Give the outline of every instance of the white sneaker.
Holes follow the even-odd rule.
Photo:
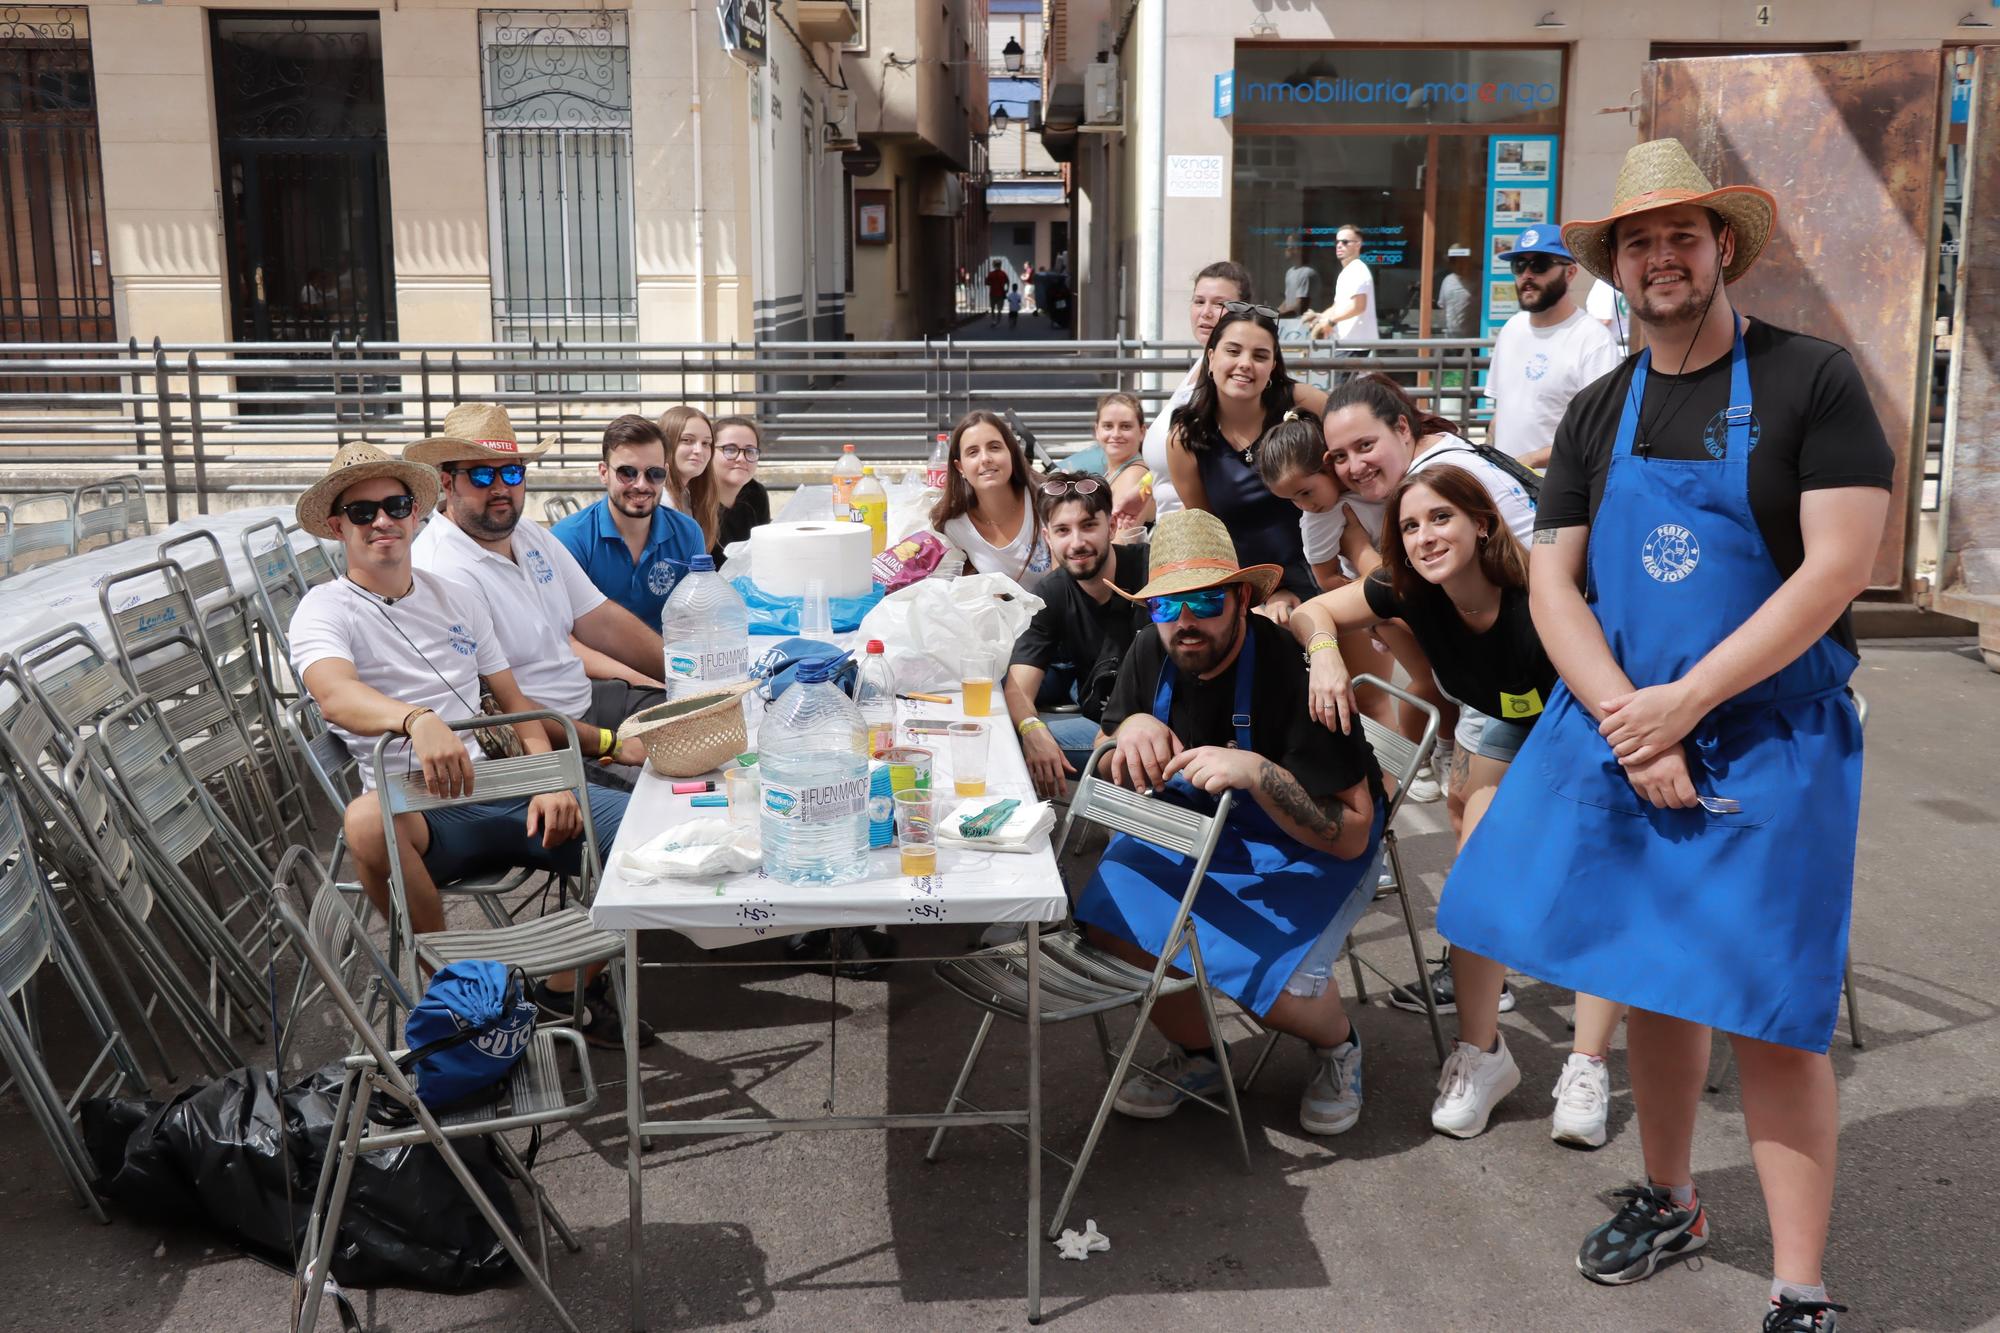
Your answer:
[[[1131,1117],[1156,1120],[1173,1114],[1191,1093],[1212,1099],[1223,1097],[1222,1071],[1215,1059],[1205,1056],[1191,1056],[1179,1047],[1169,1043],[1168,1053],[1151,1068],[1151,1075],[1133,1072],[1121,1088],[1114,1102],[1116,1111]]]
[[[1409,785],[1407,799],[1416,803],[1432,803],[1438,801],[1444,795],[1444,788],[1431,763],[1426,763],[1417,770]]]
[[[1362,1107],[1362,1049],[1356,1034],[1339,1047],[1328,1050],[1314,1049],[1316,1068],[1302,1095],[1299,1111],[1300,1125],[1305,1132],[1317,1135],[1333,1135],[1345,1132],[1357,1123]]]
[[[1447,1060],[1439,1080],[1439,1093],[1432,1110],[1431,1121],[1436,1130],[1463,1139],[1482,1134],[1495,1107],[1520,1084],[1520,1072],[1503,1038],[1495,1051],[1487,1053],[1468,1043],[1458,1042]]]
[[[1587,1149],[1600,1148],[1607,1140],[1607,1116],[1610,1091],[1608,1068],[1605,1062],[1580,1053],[1572,1053],[1567,1060],[1552,1094],[1556,1104],[1552,1118],[1551,1136],[1554,1141]]]

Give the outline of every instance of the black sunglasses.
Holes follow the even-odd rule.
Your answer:
[[[461,466],[448,469],[452,474],[464,476],[476,487],[482,489],[490,488],[494,483],[496,476],[504,484],[510,486],[521,485],[525,478],[525,465],[517,462],[498,466],[488,465]]]
[[[409,518],[414,511],[415,501],[412,496],[405,494],[388,497],[382,500],[364,500],[349,502],[340,506],[340,512],[349,522],[362,527],[372,525],[380,511],[386,511],[391,519],[400,520]]]
[[[1279,312],[1271,307],[1243,301],[1223,302],[1223,308],[1230,313],[1242,315],[1254,315],[1275,322],[1280,318]]]
[[[640,469],[632,465],[618,465],[613,469],[616,476],[622,481],[629,484],[635,481],[642,475]],[[643,470],[643,475],[646,481],[655,486],[661,485],[668,478],[668,470],[663,467],[650,467]]]
[[[1515,277],[1529,271],[1539,276],[1567,262],[1546,254],[1538,254],[1531,257],[1513,259],[1510,264],[1511,270]]]
[[[1077,479],[1048,480],[1039,484],[1043,495],[1051,497],[1060,497],[1073,493],[1080,495],[1092,495],[1100,489],[1101,483],[1095,478],[1086,477]]]

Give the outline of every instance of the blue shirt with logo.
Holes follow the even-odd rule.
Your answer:
[[[694,555],[707,553],[699,525],[693,519],[662,504],[653,513],[651,530],[639,559],[635,562],[616,524],[607,499],[602,499],[553,525],[549,532],[573,554],[593,584],[605,595],[651,626],[659,626],[665,601]]]

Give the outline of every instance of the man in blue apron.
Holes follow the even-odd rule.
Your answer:
[[[1675,139],[1636,146],[1623,164],[1611,217],[1562,227],[1577,263],[1622,291],[1648,348],[1574,398],[1557,432],[1530,560],[1535,625],[1563,680],[1445,886],[1437,925],[1456,948],[1485,955],[1549,983],[1628,1003],[1629,1067],[1648,1181],[1582,1245],[1577,1267],[1601,1284],[1631,1283],[1708,1243],[1708,1221],[1691,1180],[1691,1136],[1714,1027],[1731,1035],[1740,1072],[1744,1116],[1770,1217],[1775,1273],[1763,1329],[1829,1333],[1837,1321],[1820,1273],[1834,1180],[1838,1109],[1828,1044],[1836,1020],[1846,948],[1861,777],[1861,732],[1846,682],[1858,661],[1846,607],[1866,587],[1890,498],[1893,459],[1854,362],[1840,346],[1743,317],[1723,289],[1752,265],[1776,223],[1775,198],[1754,186],[1713,188]]]
[[[1122,663],[1101,723],[1117,744],[1103,766],[1109,779],[1207,810],[1223,791],[1237,793],[1193,910],[1194,928],[1209,982],[1271,1028],[1308,1040],[1318,1057],[1299,1109],[1307,1133],[1338,1134],[1354,1126],[1361,1110],[1361,1049],[1331,976],[1340,947],[1371,896],[1385,804],[1379,768],[1365,740],[1329,730],[1309,717],[1306,666],[1289,633],[1249,609],[1277,586],[1283,571],[1276,564],[1240,568],[1226,527],[1207,511],[1183,510],[1161,518],[1151,544],[1148,582],[1129,598],[1147,605],[1154,632],[1141,631]],[[1119,834],[1074,908],[1100,945],[1148,969],[1164,947],[1190,874],[1190,859]],[[1189,1095],[1220,1096],[1224,1077],[1198,995],[1186,991],[1160,998],[1150,1017],[1171,1044],[1166,1059],[1123,1085],[1114,1104],[1126,1115],[1153,1119],[1171,1114]],[[1185,973],[1193,967],[1185,947],[1174,960]]]

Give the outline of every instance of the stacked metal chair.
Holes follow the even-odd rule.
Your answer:
[[[0,577],[17,573],[52,553],[61,556],[75,555],[77,548],[77,531],[73,498],[67,493],[49,493],[20,497],[6,507],[6,520],[0,527]]]
[[[551,495],[543,501],[542,509],[544,525],[552,525],[560,520],[580,511],[583,506],[571,495]]]

